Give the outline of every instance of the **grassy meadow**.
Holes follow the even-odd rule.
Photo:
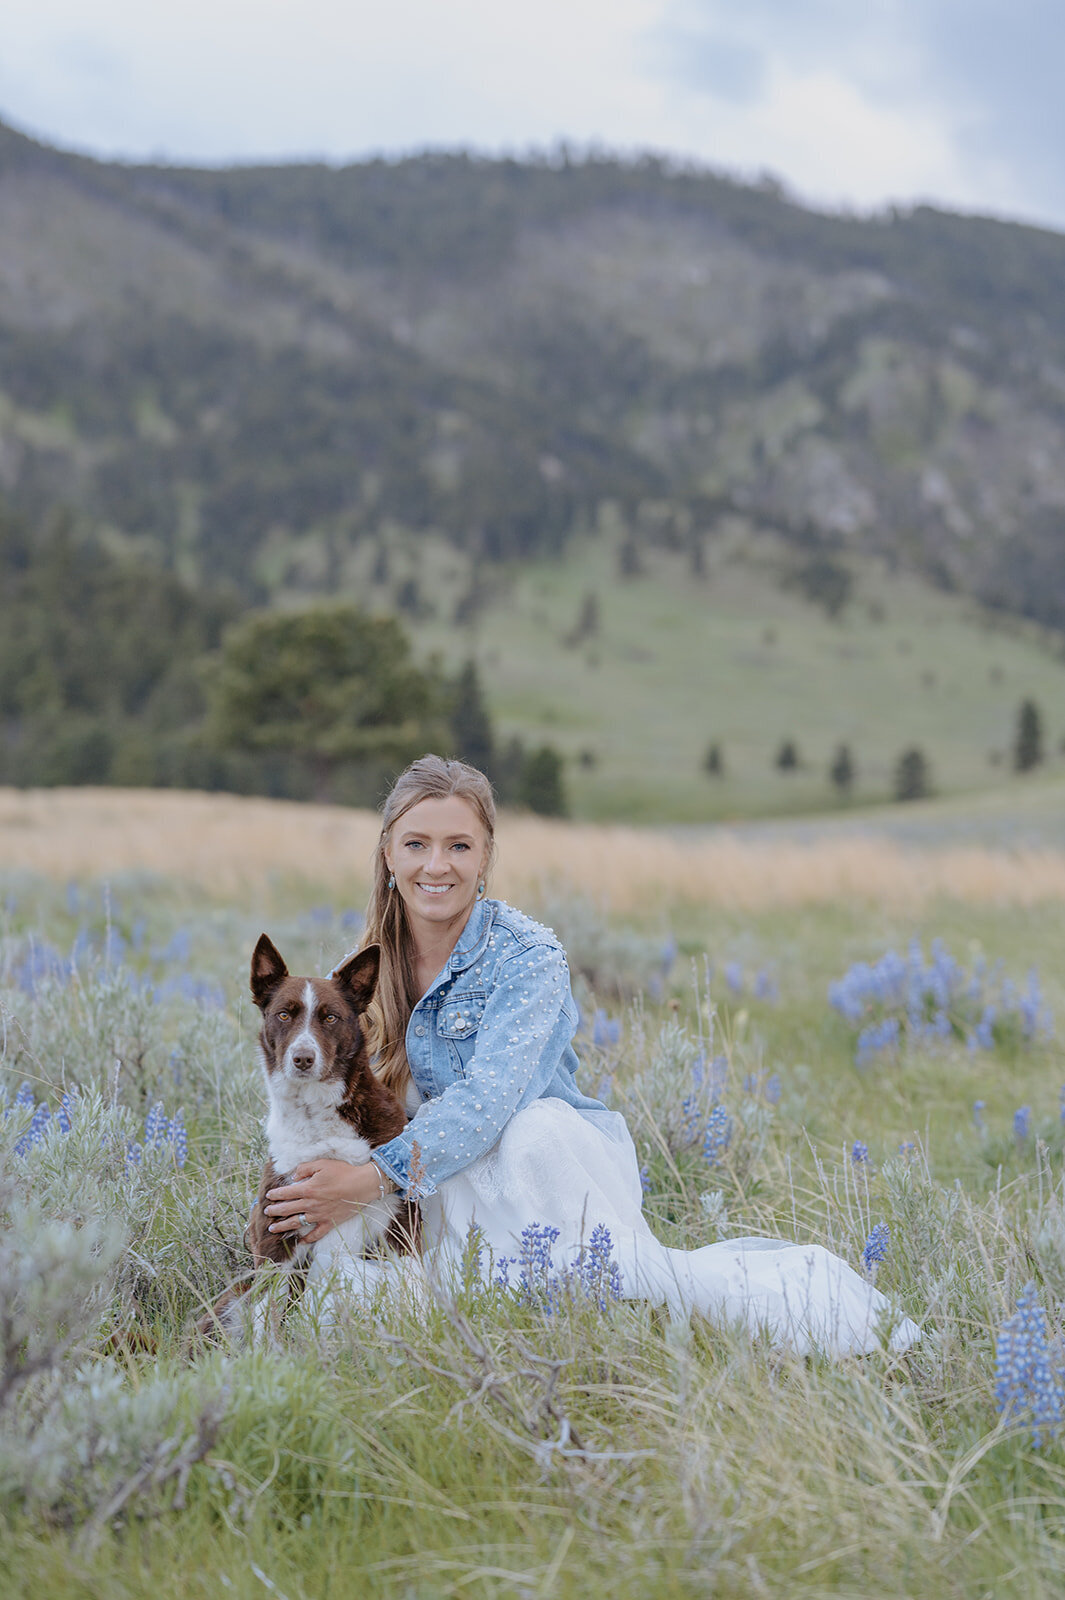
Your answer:
[[[628,1115],[645,1172],[646,1210],[665,1243],[682,1246],[761,1232],[824,1243],[867,1272],[925,1332],[909,1355],[803,1361],[722,1326],[671,1327],[645,1305],[600,1306],[574,1292],[551,1312],[469,1282],[430,1308],[307,1310],[289,1320],[279,1350],[199,1343],[189,1328],[244,1259],[241,1237],[263,1150],[246,963],[264,926],[297,969],[324,968],[357,940],[375,824],[371,815],[219,796],[97,791],[0,792],[0,1278],[0,1535],[7,1595],[42,1597],[512,1597],[1017,1597],[1057,1596],[1065,1547],[1065,1440],[996,1405],[996,1341],[1030,1280],[1049,1319],[1047,1395],[1057,1396],[1065,1286],[1065,1057],[1046,1013],[1065,1029],[1065,851],[1062,784],[1053,778],[966,809],[943,801],[855,821],[656,831],[503,818],[495,889],[553,923],[568,946],[582,1015],[582,1082]],[[852,971],[894,949],[916,971],[913,940],[947,995],[903,1015],[897,1045],[856,1055],[860,1028],[888,1013]],[[829,1003],[829,986],[849,972],[866,1009],[856,1022]],[[889,1230],[881,1261],[868,1253],[878,1223]]]
[[[704,573],[695,577],[685,555],[653,548],[642,554],[640,576],[618,577],[619,533],[606,521],[597,536],[577,541],[561,556],[499,574],[470,570],[451,548],[420,539],[407,549],[397,534],[391,550],[390,581],[416,580],[426,610],[408,623],[419,654],[437,651],[453,667],[473,655],[501,735],[555,744],[567,759],[566,780],[573,816],[598,820],[702,822],[855,808],[890,801],[900,752],[918,745],[928,760],[934,793],[977,793],[1008,777],[1018,706],[1032,696],[1043,713],[1047,771],[1065,773],[1065,665],[1060,636],[1013,618],[986,613],[972,603],[855,556],[852,597],[834,620],[784,582],[796,559],[777,540],[728,518],[707,540]],[[373,583],[373,550],[355,550],[343,585],[364,603],[390,606],[389,591]],[[843,803],[828,776],[834,753],[842,741],[850,746],[857,776]],[[483,586],[481,605],[466,629],[454,626],[454,606],[472,582]],[[782,743],[796,743],[801,764],[787,773],[773,765]],[[586,596],[598,603],[595,631],[575,639]],[[711,742],[722,750],[724,775],[710,778],[702,766]]]

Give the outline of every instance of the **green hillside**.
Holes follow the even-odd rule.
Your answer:
[[[928,757],[934,793],[979,791],[1009,778],[1018,706],[1031,696],[1043,712],[1045,771],[1065,771],[1065,655],[1056,634],[980,611],[969,602],[869,564],[860,570],[852,597],[836,619],[779,583],[780,550],[735,529],[733,544],[697,579],[680,556],[647,557],[641,577],[618,579],[615,547],[606,539],[573,545],[562,560],[532,564],[499,581],[470,627],[454,629],[448,585],[462,579],[443,551],[423,576],[423,589],[437,597],[437,608],[410,625],[419,651],[439,650],[452,664],[473,653],[500,731],[556,744],[567,758],[566,776],[575,815],[630,820],[702,821],[869,805],[891,799],[899,753],[916,744]],[[848,743],[857,769],[853,789],[845,802],[827,775],[839,743]],[[799,769],[781,773],[773,761],[787,738],[798,746]],[[588,595],[595,596],[596,629],[578,641],[574,637]],[[725,774],[712,778],[702,769],[707,748],[720,745]]]
[[[110,165],[53,151],[0,126],[0,488],[31,517],[63,503],[120,550],[137,550],[199,582],[231,581],[253,599],[329,592],[359,548],[438,534],[457,550],[490,564],[545,557],[600,523],[608,506],[637,548],[683,548],[696,563],[737,511],[798,550],[847,558],[877,554],[957,591],[1061,627],[1065,614],[1065,239],[1044,230],[920,209],[870,219],[817,215],[778,192],[655,160],[493,161],[442,155],[340,168],[300,166],[203,171]]]

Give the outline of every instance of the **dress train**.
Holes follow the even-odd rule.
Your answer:
[[[423,1201],[423,1260],[353,1263],[345,1273],[359,1290],[372,1291],[382,1282],[416,1278],[454,1270],[465,1255],[470,1227],[480,1229],[484,1275],[503,1257],[518,1257],[522,1231],[534,1223],[559,1230],[551,1254],[556,1271],[575,1261],[598,1224],[609,1229],[624,1296],[667,1307],[672,1318],[685,1321],[694,1313],[716,1322],[739,1323],[802,1355],[816,1350],[830,1356],[864,1353],[884,1346],[902,1352],[921,1337],[912,1320],[894,1315],[886,1296],[825,1247],[755,1237],[730,1239],[689,1251],[667,1248],[654,1237],[642,1213],[642,1191],[635,1148],[623,1117],[610,1111],[581,1113],[556,1098],[541,1098],[514,1115],[495,1146]]]

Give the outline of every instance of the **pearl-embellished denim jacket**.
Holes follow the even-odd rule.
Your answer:
[[[440,1182],[462,1170],[494,1145],[511,1117],[535,1099],[553,1095],[583,1112],[602,1112],[606,1107],[577,1090],[574,1076],[578,1063],[571,1043],[578,1020],[565,954],[553,932],[503,902],[488,899],[477,902],[448,962],[414,1008],[406,1032],[406,1051],[413,1080],[423,1102],[403,1133],[373,1151],[373,1158],[402,1190],[416,1196],[429,1196]]]

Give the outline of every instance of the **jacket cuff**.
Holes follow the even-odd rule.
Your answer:
[[[392,1179],[399,1191],[410,1200],[423,1199],[437,1191],[425,1170],[417,1140],[412,1140],[409,1145],[407,1139],[402,1135],[384,1145],[378,1147],[371,1152],[371,1160]]]

